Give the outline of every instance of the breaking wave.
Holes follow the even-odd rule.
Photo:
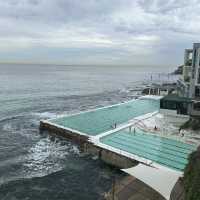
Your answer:
[[[61,170],[63,167],[68,155],[79,155],[79,151],[78,148],[70,143],[65,142],[62,145],[62,141],[58,139],[54,138],[54,141],[51,140],[50,137],[46,137],[39,140],[34,146],[29,149],[29,152],[27,156],[26,155],[26,160],[23,165],[24,167],[24,173],[29,177],[40,177]]]

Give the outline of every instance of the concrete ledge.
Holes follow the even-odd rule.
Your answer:
[[[62,127],[57,127],[56,125],[49,123],[46,121],[40,121],[40,130],[41,132],[46,131],[48,131],[48,133],[56,135],[61,136],[74,142],[75,142],[80,145],[81,144],[82,144],[87,141],[89,137],[85,135],[81,135],[66,129],[60,128]]]
[[[96,156],[103,161],[108,164],[121,169],[122,168],[129,168],[134,166],[138,164],[138,162],[125,156],[124,156],[100,147],[94,145],[93,143],[88,142],[84,144],[84,152],[88,153],[92,155]]]
[[[88,140],[89,138],[88,136],[79,134],[66,129],[61,128],[63,127],[58,127],[52,123],[48,123],[48,121],[40,121],[40,130],[41,132],[46,131],[50,134],[61,136],[71,141],[76,143],[79,147],[79,148],[82,152],[90,154],[96,156],[103,161],[108,164],[114,166],[118,168],[129,168],[138,164],[138,162],[134,160],[124,156],[108,150],[100,147],[96,146]]]

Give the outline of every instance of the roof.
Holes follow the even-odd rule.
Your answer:
[[[121,170],[136,178],[140,180],[152,188],[156,191],[160,193],[166,200],[169,200],[171,192],[174,186],[178,180],[182,175],[181,173],[176,172],[168,170],[162,169],[158,169],[150,167],[146,165],[140,164],[132,168],[124,169]]]
[[[192,101],[192,99],[185,97],[181,97],[175,94],[171,94],[164,96],[161,100],[167,101],[180,102],[191,103]]]

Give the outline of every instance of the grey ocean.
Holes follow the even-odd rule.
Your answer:
[[[111,188],[111,179],[112,175],[121,176],[111,168],[98,161],[87,157],[81,156],[76,146],[65,140],[48,136],[48,134],[40,134],[38,128],[40,119],[45,119],[54,117],[58,114],[67,114],[120,102],[131,99],[138,94],[142,87],[144,82],[149,82],[150,78],[160,81],[168,78],[167,74],[170,70],[165,68],[116,66],[75,66],[41,65],[27,65],[1,64],[0,67],[0,200],[56,200],[103,199],[102,194]]]

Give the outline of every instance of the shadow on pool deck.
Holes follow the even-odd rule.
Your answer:
[[[114,189],[114,199],[113,196],[113,188],[111,188],[111,189],[107,195],[106,200],[148,200],[165,200],[165,198],[163,197],[157,192],[142,182],[135,178],[130,176],[127,176],[121,180],[117,181],[116,182]]]

